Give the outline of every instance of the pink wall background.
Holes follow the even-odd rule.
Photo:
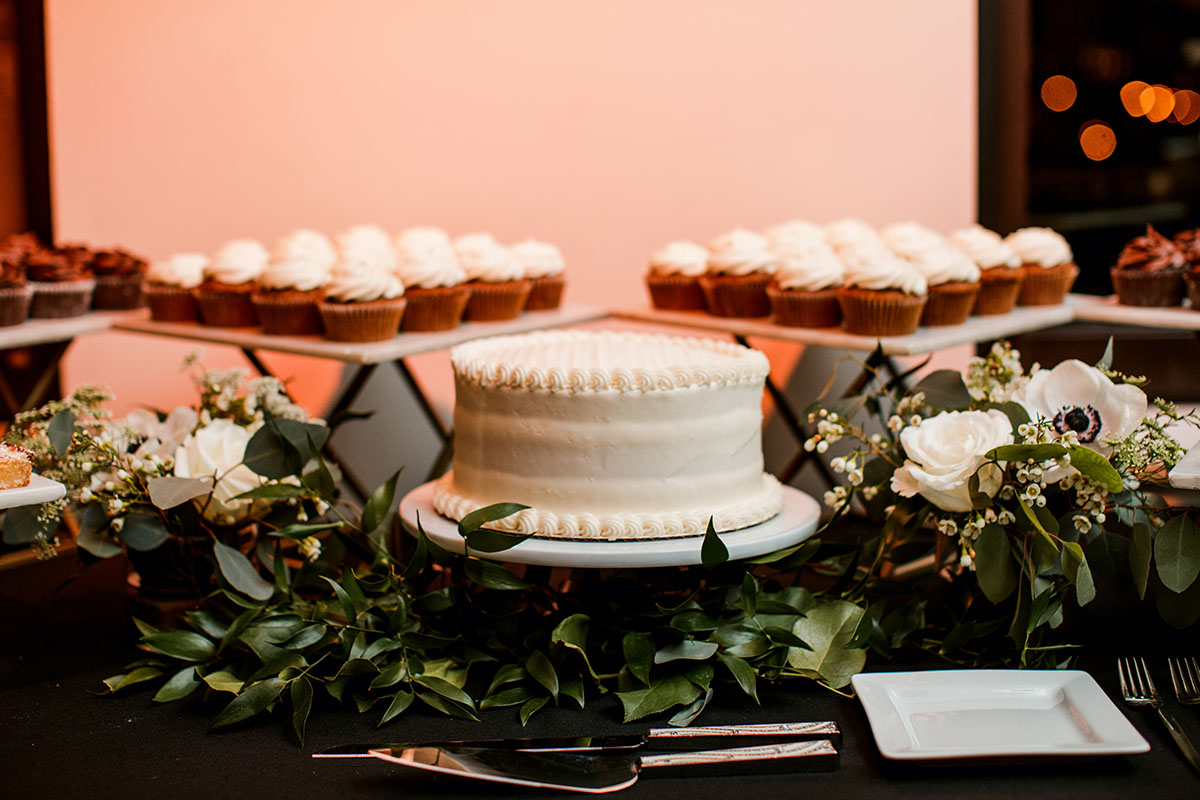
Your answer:
[[[974,4],[955,0],[805,2],[646,0],[436,0],[325,2],[314,0],[46,0],[56,220],[60,238],[126,246],[154,258],[180,250],[210,250],[234,235],[274,239],[299,225],[334,232],[353,223],[374,222],[395,230],[414,224],[438,224],[455,233],[484,228],[506,241],[531,235],[558,243],[568,258],[570,300],[612,306],[643,302],[641,279],[647,253],[670,238],[708,239],[736,225],[761,227],[795,216],[821,221],[852,214],[877,224],[911,218],[945,230],[974,220],[976,36]],[[192,399],[188,380],[175,368],[190,346],[120,333],[77,340],[65,365],[68,384],[97,380],[112,386],[127,408],[139,401],[161,406]],[[327,397],[338,367],[319,361],[267,356],[313,407]],[[449,386],[444,353],[420,358],[415,366],[433,384]],[[209,364],[237,363],[236,353],[209,348]],[[784,363],[796,348],[774,347]]]

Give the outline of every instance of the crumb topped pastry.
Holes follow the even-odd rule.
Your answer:
[[[6,442],[0,442],[0,490],[10,489],[23,487],[29,484],[32,473],[32,452],[18,445]]]

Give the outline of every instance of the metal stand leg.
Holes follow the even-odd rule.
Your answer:
[[[20,412],[31,409],[39,405],[50,391],[58,377],[58,367],[72,340],[45,344],[37,352],[38,359],[44,359],[44,367],[22,400],[4,375],[0,372],[0,399],[6,407],[5,417],[10,419]]]
[[[443,474],[448,467],[453,453],[453,430],[447,426],[435,409],[413,374],[403,359],[396,359],[393,363],[400,374],[416,398],[423,413],[442,441],[441,449],[426,477],[427,482],[433,480]]]

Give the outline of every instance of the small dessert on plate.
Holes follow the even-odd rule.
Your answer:
[[[30,482],[32,471],[32,453],[23,447],[11,443],[0,441],[0,490],[5,490],[27,486]]]
[[[177,253],[165,259],[153,262],[148,270],[143,290],[149,307],[151,320],[167,322],[190,322],[199,320],[199,311],[193,290],[203,283],[205,271],[210,261],[206,255],[199,253]]]
[[[892,251],[906,259],[925,278],[927,285],[927,301],[919,324],[929,326],[940,326],[961,324],[969,318],[980,288],[980,271],[973,260],[947,242],[940,234],[914,222],[906,222],[890,226],[882,231],[881,236]]]
[[[1174,242],[1184,258],[1184,278],[1188,299],[1193,310],[1200,310],[1200,228],[1181,231],[1174,238]]]
[[[531,283],[531,289],[524,308],[527,311],[556,309],[560,307],[565,286],[563,273],[565,262],[560,249],[553,244],[532,239],[527,239],[510,246],[510,251],[521,267],[525,276]]]
[[[718,316],[744,318],[768,316],[771,312],[767,288],[777,267],[778,259],[771,250],[766,236],[739,227],[710,242],[706,273],[699,280],[709,312]]]
[[[1119,303],[1126,305],[1156,307],[1172,307],[1180,305],[1183,299],[1185,262],[1184,257],[1172,240],[1155,231],[1152,226],[1147,225],[1145,234],[1134,238],[1125,245],[1110,273]]]
[[[401,331],[422,332],[452,330],[460,324],[472,290],[466,284],[466,274],[460,265],[449,237],[443,230],[431,227],[415,227],[402,232],[395,238],[396,260],[396,274],[404,285],[407,305],[401,324]]]
[[[243,238],[229,241],[214,254],[205,272],[206,280],[194,290],[202,322],[207,325],[225,327],[249,327],[257,325],[259,321],[251,297],[258,288],[258,280],[269,263],[270,254],[262,243],[254,239]]]
[[[648,272],[645,279],[653,307],[662,310],[702,310],[706,308],[704,296],[698,280],[707,270],[708,249],[691,241],[671,241],[653,253],[650,259]]]
[[[33,293],[29,316],[33,318],[64,318],[81,316],[90,310],[95,283],[88,266],[87,258],[71,248],[53,249],[48,248],[30,254],[25,261],[26,276]]]
[[[1041,227],[1026,227],[1009,234],[1005,240],[1018,254],[1022,261],[1023,280],[1017,304],[1025,306],[1056,305],[1062,303],[1080,271],[1073,259],[1073,253],[1068,243],[1061,235],[1049,228]]]
[[[28,315],[33,293],[27,282],[23,264],[19,259],[11,257],[0,251],[0,327],[16,325],[26,321]]]
[[[773,247],[779,263],[774,278],[767,290],[775,324],[792,327],[831,327],[840,324],[842,316],[838,298],[838,291],[844,279],[845,267],[823,237],[792,237],[778,239]]]
[[[520,317],[533,286],[509,248],[503,246],[488,233],[472,233],[457,237],[452,246],[466,275],[471,292],[465,311],[465,320],[469,322],[510,320]]]
[[[259,278],[258,287],[250,296],[264,333],[276,335],[319,335],[323,330],[318,304],[324,295],[324,288],[330,279],[338,255],[330,239],[320,232],[300,228],[278,241],[272,250],[271,261]]]
[[[980,288],[971,313],[975,315],[994,315],[1011,312],[1016,305],[1024,275],[1021,267],[1022,259],[997,233],[982,226],[976,224],[952,233],[948,239],[949,243],[973,260],[980,270]]]
[[[92,304],[94,310],[129,310],[142,307],[145,303],[143,292],[143,279],[148,266],[144,260],[120,249],[92,251],[90,261],[90,267],[96,282]]]

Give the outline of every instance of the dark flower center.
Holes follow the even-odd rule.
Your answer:
[[[1085,443],[1094,441],[1102,429],[1102,422],[1099,414],[1091,405],[1080,407],[1065,407],[1058,412],[1054,418],[1053,423],[1056,431],[1061,434],[1070,431],[1077,432],[1079,441]]]

